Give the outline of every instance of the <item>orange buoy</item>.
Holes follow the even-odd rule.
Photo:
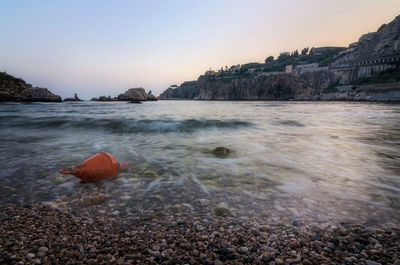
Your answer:
[[[117,162],[115,158],[112,155],[105,152],[101,152],[93,156],[79,164],[71,168],[67,169],[60,169],[60,174],[70,174],[75,176],[86,182],[95,181],[110,178],[117,176],[120,172],[129,169],[130,165]]]

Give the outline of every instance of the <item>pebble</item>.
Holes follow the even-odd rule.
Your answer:
[[[33,253],[28,253],[27,256],[28,259],[31,259],[35,257],[35,254]]]
[[[46,247],[41,247],[37,250],[40,252],[41,252],[45,253],[48,252],[49,249]]]
[[[264,252],[263,252],[260,258],[261,260],[265,262],[269,261],[270,257],[270,253],[266,251]]]
[[[117,216],[121,213],[120,212],[119,210],[114,210],[115,211],[111,212],[111,215]]]
[[[293,249],[297,248],[298,246],[297,240],[295,238],[291,238],[290,241],[290,247]]]
[[[206,207],[206,206],[210,205],[210,201],[207,199],[200,199],[199,202],[202,207]]]
[[[244,254],[247,253],[249,252],[247,251],[249,251],[247,247],[240,247],[238,250],[239,252]]]
[[[292,224],[294,226],[300,226],[300,223],[297,221],[293,221]]]
[[[368,260],[366,261],[366,265],[381,265],[383,264],[374,261]]]

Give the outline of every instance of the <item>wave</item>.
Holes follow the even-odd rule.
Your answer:
[[[150,120],[146,119],[142,120],[106,119],[98,119],[88,118],[77,120],[69,118],[51,118],[47,117],[33,120],[20,120],[6,125],[9,127],[19,127],[36,129],[53,128],[61,128],[65,129],[69,128],[89,130],[92,129],[103,129],[106,131],[113,133],[155,133],[180,132],[189,133],[204,129],[234,129],[236,128],[252,126],[253,124],[249,122],[237,120],[210,120],[206,119],[202,120],[197,119],[177,120]]]
[[[278,122],[278,125],[290,126],[299,127],[304,127],[305,125],[297,121],[293,120],[284,120],[286,121],[282,121]]]

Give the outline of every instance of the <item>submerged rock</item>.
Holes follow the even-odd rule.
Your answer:
[[[223,202],[221,202],[221,204],[220,202],[214,210],[214,213],[218,216],[233,216],[233,215],[230,209],[229,209],[227,204]]]
[[[97,205],[103,203],[107,198],[107,196],[103,195],[95,195],[97,196],[88,197],[83,199],[82,201],[82,205],[86,206]]]
[[[145,177],[150,178],[157,178],[159,177],[157,173],[153,171],[146,171],[144,174]]]
[[[218,157],[225,157],[229,156],[230,152],[231,151],[227,148],[223,147],[218,147],[213,150],[213,154]]]

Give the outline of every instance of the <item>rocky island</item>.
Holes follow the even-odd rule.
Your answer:
[[[272,55],[268,57],[264,63],[251,63],[222,68],[217,71],[209,70],[195,81],[184,82],[179,86],[173,85],[160,95],[159,99],[190,99],[213,100],[362,100],[379,101],[400,100],[400,15],[391,22],[383,25],[375,32],[362,35],[357,43],[353,43],[346,47],[333,47],[305,48],[301,51],[287,52],[282,52],[276,60]]]
[[[26,83],[23,79],[15,77],[4,72],[0,72],[0,102],[10,101],[13,102],[61,102],[62,100],[60,96],[56,95],[51,92],[46,88],[34,87],[30,84]]]
[[[112,98],[111,96],[105,97],[107,96],[101,96],[97,98],[92,98],[91,101],[127,101],[132,102],[153,101],[158,101],[157,97],[153,95],[151,91],[150,90],[147,94],[144,88],[140,87],[138,88],[131,88],[124,92],[124,93],[120,94],[116,97]]]
[[[72,98],[66,98],[62,100],[64,101],[84,101],[82,100],[78,97],[77,93],[74,93],[74,97]]]

